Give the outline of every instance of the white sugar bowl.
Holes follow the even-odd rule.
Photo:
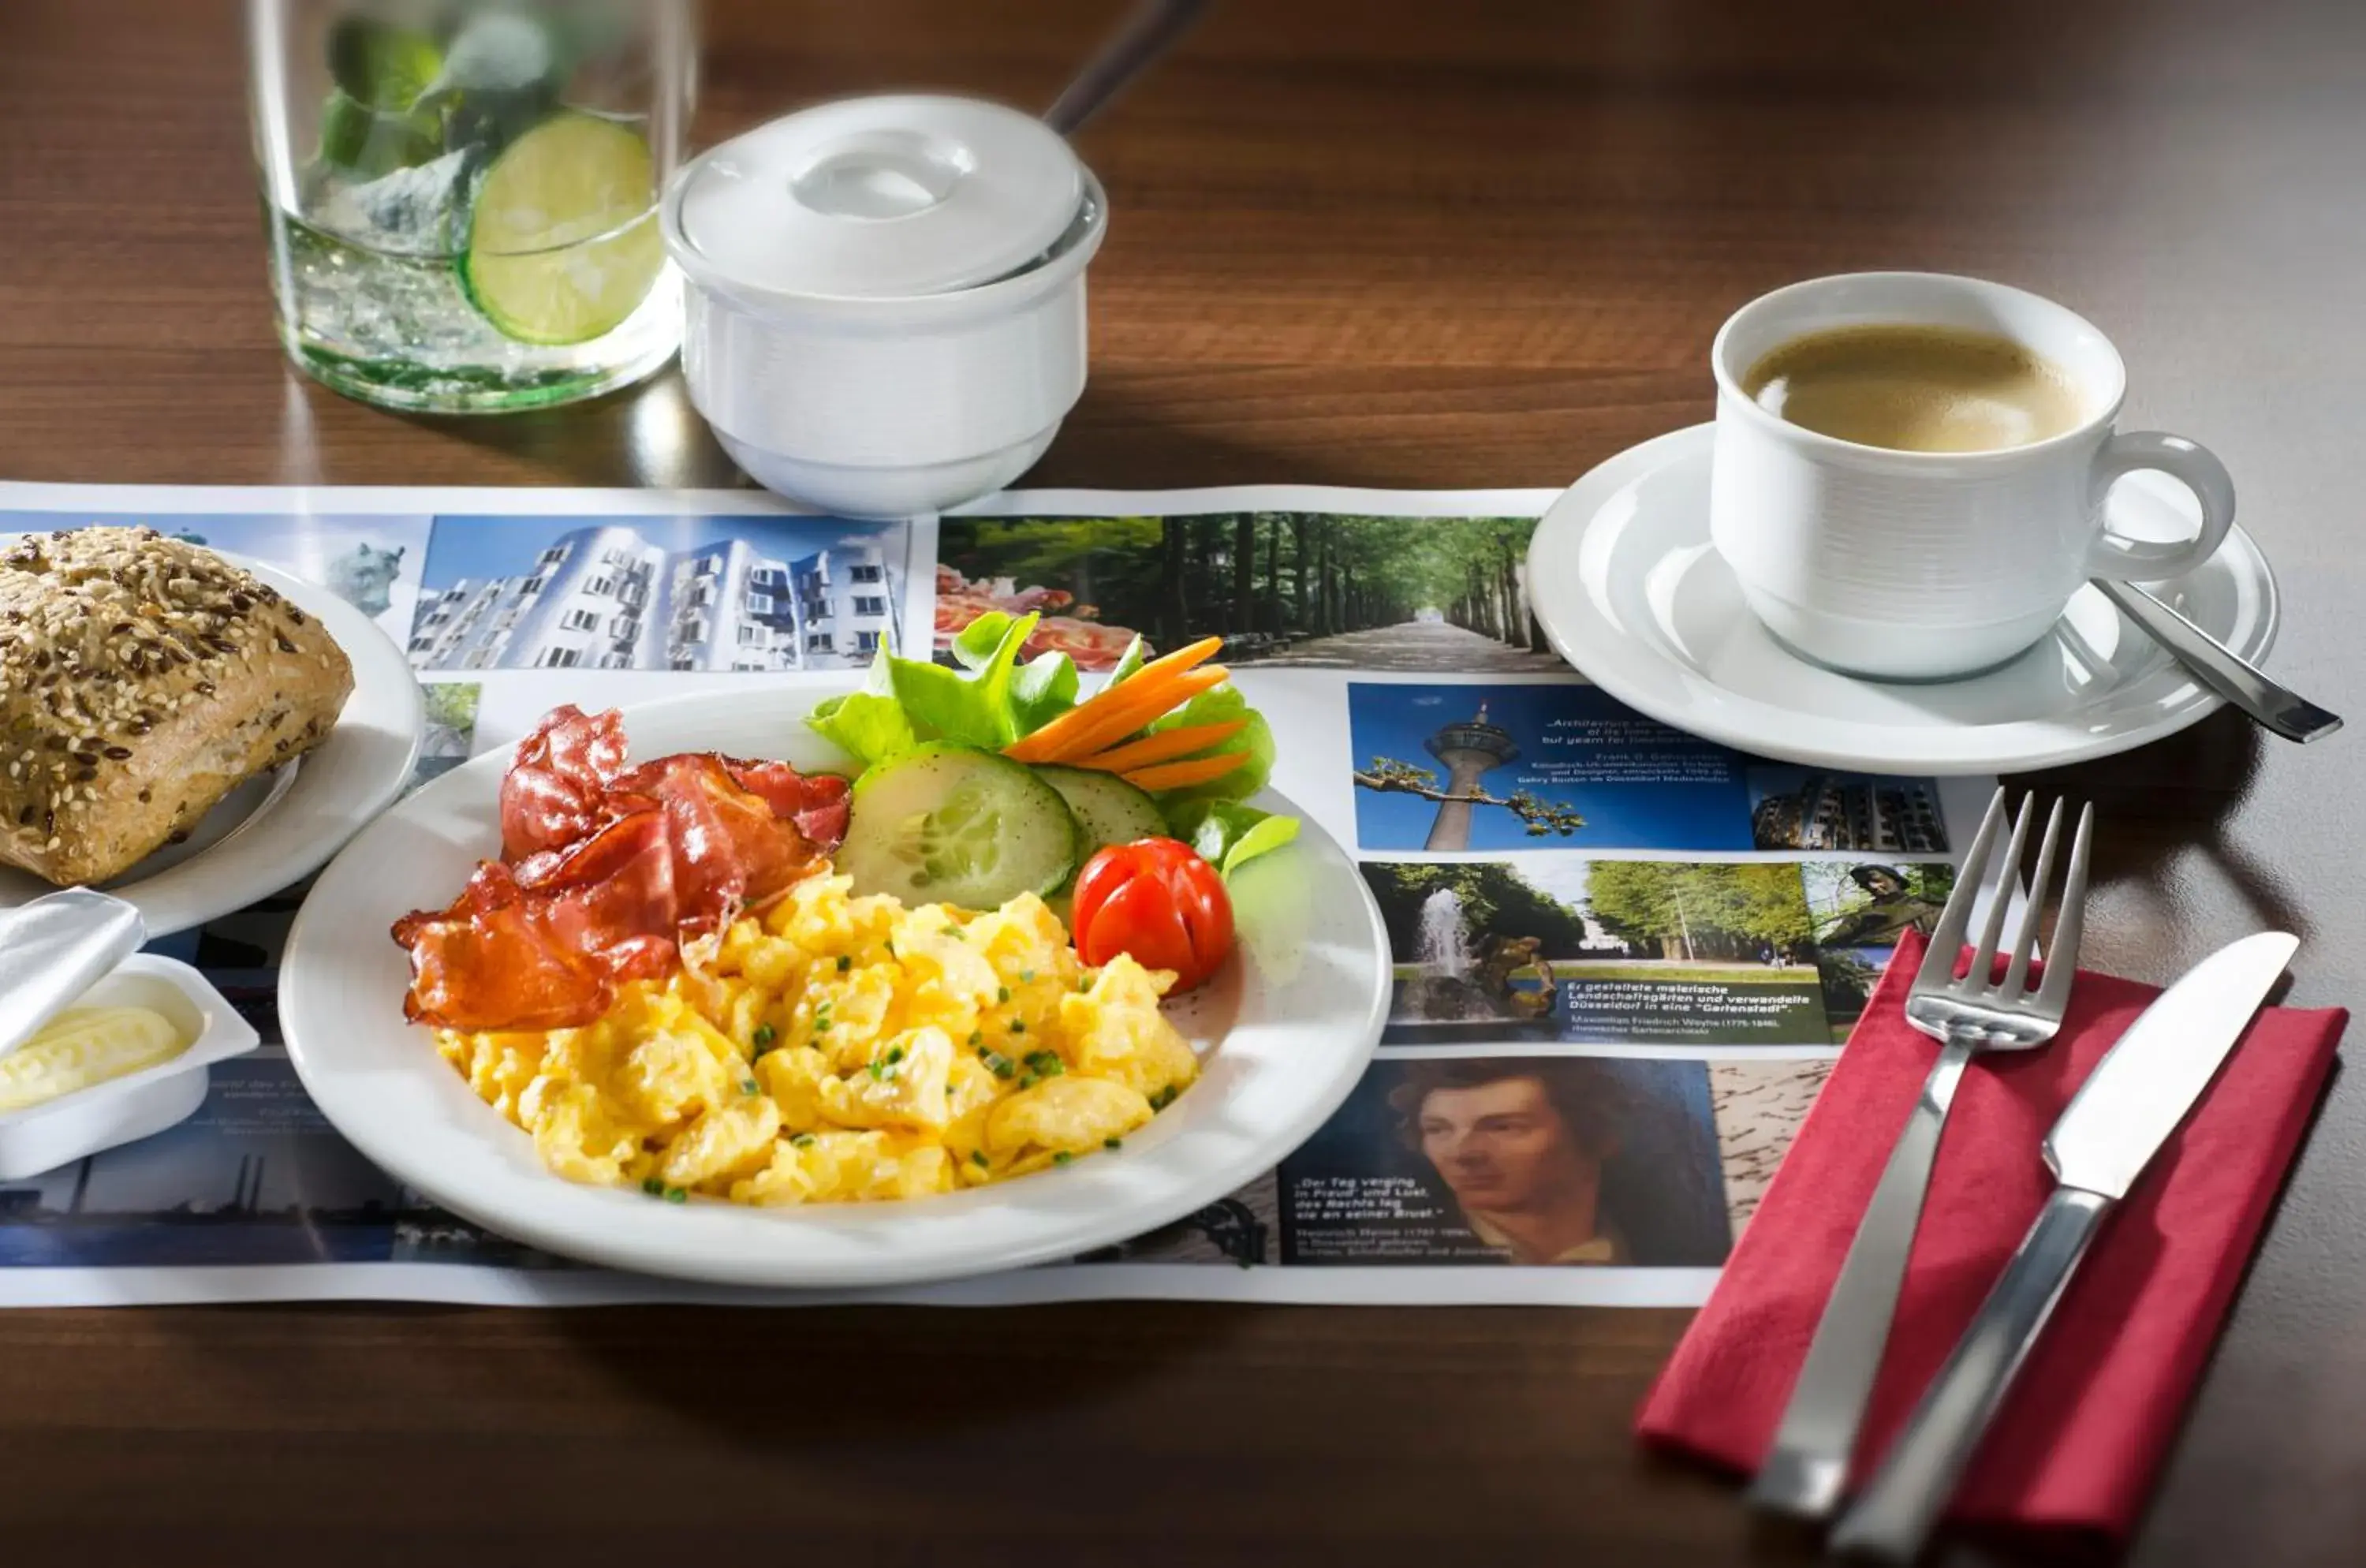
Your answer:
[[[783,495],[834,514],[880,518],[942,509],[986,495],[1020,475],[1047,449],[1087,381],[1086,268],[1107,232],[1104,194],[1065,141],[1039,119],[1000,105],[956,97],[901,94],[839,101],[790,115],[714,148],[684,166],[667,189],[661,214],[666,244],[687,281],[682,366],[691,398],[732,457],[757,480]]]

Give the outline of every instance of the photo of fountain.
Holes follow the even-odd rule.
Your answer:
[[[1569,859],[1517,864],[1479,861],[1361,863],[1390,933],[1395,978],[1384,1043],[1455,1046],[1543,1041],[1639,1044],[1823,1044],[1832,1038],[1811,917],[1798,864]]]
[[[1550,967],[1538,956],[1534,939],[1507,941],[1491,936],[1473,942],[1473,925],[1460,892],[1449,886],[1430,890],[1420,905],[1414,962],[1400,969],[1391,1013],[1393,1019],[1419,1021],[1393,1026],[1391,1039],[1423,1043],[1551,1039],[1557,1031],[1549,1015],[1551,1000]],[[1515,973],[1525,966],[1536,969],[1536,976],[1515,979]]]

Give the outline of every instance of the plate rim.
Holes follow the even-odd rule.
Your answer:
[[[140,908],[149,940],[173,935],[230,914],[299,882],[324,865],[397,799],[414,771],[425,737],[424,691],[399,645],[374,619],[328,589],[248,556],[218,550],[222,558],[251,573],[321,623],[346,656],[355,676],[354,689],[323,744],[299,759],[292,779],[273,797],[268,810],[238,824],[223,839],[180,862],[131,884],[110,883],[105,890]],[[408,735],[400,763],[360,773],[344,784],[327,770],[321,754],[341,731],[348,731],[358,749],[371,745],[362,730],[395,735],[408,717]],[[291,802],[295,811],[310,815],[310,829],[289,837]],[[365,693],[370,712],[355,712]]]
[[[1890,774],[1966,776],[2036,771],[2117,755],[2181,732],[2226,705],[2224,699],[2187,676],[2190,694],[2147,721],[2100,736],[2065,734],[2050,744],[2012,743],[2010,730],[2042,720],[1917,727],[1928,733],[1963,738],[1955,747],[1922,752],[1911,750],[1916,728],[1881,724],[1885,749],[1860,752],[1794,740],[1780,726],[1758,729],[1729,713],[1663,699],[1646,682],[1630,677],[1633,663],[1681,669],[1649,639],[1622,633],[1597,615],[1583,592],[1555,586],[1573,580],[1576,553],[1608,501],[1649,474],[1687,460],[1706,461],[1714,423],[1705,422],[1666,432],[1629,446],[1595,464],[1558,496],[1539,518],[1529,550],[1534,611],[1549,644],[1572,670],[1618,700],[1662,723],[1753,755],[1807,765]],[[2270,560],[2240,524],[2231,526],[2227,542],[2249,558],[2260,597],[2256,630],[2239,651],[2259,663],[2275,644],[2281,622],[2281,593]],[[1733,704],[1772,717],[1860,731],[1876,721],[1861,718],[1833,718],[1778,706],[1763,698],[1728,693]]]
[[[514,1203],[494,1201],[445,1180],[388,1125],[355,1112],[354,1096],[366,1094],[306,1042],[308,1015],[356,989],[326,974],[313,979],[316,927],[355,922],[354,911],[328,907],[339,864],[410,813],[433,811],[505,773],[511,748],[484,751],[405,797],[343,847],[299,911],[286,943],[276,991],[284,1046],[301,1084],[325,1119],[365,1157],[438,1205],[505,1238],[598,1266],[726,1286],[791,1290],[859,1288],[919,1284],[1059,1261],[1147,1233],[1216,1201],[1268,1170],[1321,1129],[1360,1083],[1375,1055],[1393,992],[1392,949],[1378,903],[1347,849],[1277,791],[1261,791],[1260,802],[1301,815],[1302,844],[1311,838],[1357,891],[1362,930],[1377,959],[1363,988],[1361,1019],[1317,1026],[1346,1042],[1330,1078],[1263,1136],[1170,1182],[1155,1201],[1130,1208],[1116,1201],[1076,1219],[1042,1224],[1037,1235],[983,1255],[950,1259],[899,1251],[817,1262],[770,1248],[737,1257],[700,1251],[689,1231],[647,1245],[539,1215],[535,1193],[646,1204],[640,1194],[570,1182],[535,1161]],[[1011,1184],[996,1184],[934,1198],[889,1203],[796,1206],[772,1210],[705,1202],[682,1212],[684,1218],[721,1215],[730,1227],[816,1217],[840,1224],[874,1218],[952,1226],[1008,1195]],[[626,727],[656,709],[744,706],[753,698],[778,697],[789,719],[854,682],[831,681],[746,693],[717,689],[620,705]],[[483,1102],[422,1036],[416,1065],[447,1075],[490,1120],[485,1131],[527,1135]],[[1110,1185],[1121,1197],[1129,1168],[1087,1162],[1026,1179]]]

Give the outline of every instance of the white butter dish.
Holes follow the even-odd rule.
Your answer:
[[[197,969],[175,960],[143,953],[127,958],[71,1003],[75,1007],[133,1006],[150,1009],[166,1017],[190,1043],[165,1062],[18,1110],[0,1112],[0,1180],[21,1179],[164,1130],[193,1115],[207,1095],[210,1064],[249,1052],[261,1042],[257,1032]]]

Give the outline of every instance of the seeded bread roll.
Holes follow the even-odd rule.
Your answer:
[[[328,735],[353,685],[349,660],[321,626],[273,590],[210,551],[143,528],[92,527],[28,537],[0,556],[0,860],[62,886],[107,881],[186,832],[233,787],[304,752]]]

